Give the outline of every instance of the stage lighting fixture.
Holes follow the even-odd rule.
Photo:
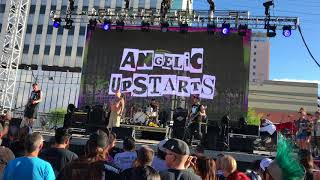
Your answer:
[[[74,6],[74,0],[69,0],[69,9],[72,11],[74,11],[75,7]]]
[[[161,31],[163,32],[167,32],[169,27],[169,24],[166,20],[165,22],[161,22]]]
[[[61,24],[61,18],[54,18],[53,27],[55,28],[59,28]]]
[[[287,25],[285,26],[283,26],[283,34],[286,38],[287,37],[291,36],[291,31],[292,27]]]
[[[72,29],[73,25],[72,27],[73,20],[69,18],[66,18],[65,21],[66,23],[64,27],[66,29]]]
[[[141,24],[141,31],[146,32],[150,30],[150,23],[145,21],[142,21]]]
[[[244,25],[239,25],[238,28],[238,34],[241,36],[246,36],[246,34],[248,29],[248,25],[246,24]]]
[[[274,5],[273,0],[269,1],[268,1],[264,3],[263,2],[263,6],[265,7],[265,15],[268,16],[270,15],[269,9],[270,11],[270,6],[273,6]]]
[[[94,30],[96,27],[97,23],[96,19],[91,19],[90,18],[89,23],[88,25],[90,30]]]
[[[267,26],[267,37],[275,37],[276,35],[276,25],[271,25]]]
[[[188,23],[184,22],[185,23],[181,23],[180,26],[180,32],[183,33],[187,33],[188,31]]]
[[[223,35],[228,35],[230,32],[230,24],[229,23],[225,23],[225,21],[222,25],[221,31]]]
[[[112,24],[110,20],[104,20],[103,27],[104,30],[107,31],[111,29],[111,24]]]
[[[208,23],[207,26],[207,32],[210,34],[214,34],[215,32],[216,26],[214,22],[210,23]]]
[[[123,31],[124,30],[124,26],[125,24],[123,20],[118,20],[116,23],[116,31]]]

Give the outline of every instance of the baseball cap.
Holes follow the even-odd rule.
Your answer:
[[[100,130],[97,131],[97,132],[90,135],[89,141],[97,145],[97,146],[101,148],[105,148],[108,144],[108,140],[109,140],[108,136],[104,131]]]
[[[165,140],[160,141],[158,145],[157,144],[158,149],[162,151],[163,152],[167,151],[166,150],[166,148],[164,148],[164,145],[168,140],[165,139]]]
[[[269,158],[265,158],[261,160],[260,165],[260,167],[264,172],[269,165],[270,165],[273,160]]]
[[[183,141],[182,140],[173,138],[174,139],[169,139],[164,145],[163,147],[168,150],[169,150],[177,154],[182,155],[190,155],[190,150],[188,145]]]

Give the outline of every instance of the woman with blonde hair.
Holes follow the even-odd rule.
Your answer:
[[[249,180],[249,177],[247,176],[243,173],[238,171],[237,168],[237,163],[235,159],[231,156],[227,155],[222,158],[222,168],[224,175],[226,178],[226,180]]]

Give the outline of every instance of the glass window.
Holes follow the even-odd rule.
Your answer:
[[[76,55],[80,57],[82,56],[83,48],[84,47],[77,47],[77,51]]]
[[[254,55],[256,55],[256,52],[254,52]]]
[[[56,46],[55,51],[55,55],[59,56],[61,51],[61,46]]]
[[[0,22],[0,33],[2,29],[2,24]]]
[[[82,9],[82,11],[88,11],[88,6],[83,6]]]
[[[45,5],[41,5],[40,8],[40,14],[45,14],[46,6]]]
[[[68,36],[67,39],[67,46],[72,46],[73,44],[73,37],[75,36]]]
[[[87,26],[80,26],[79,35],[85,35],[86,27]]]
[[[105,5],[106,7],[110,8],[111,4],[111,0],[106,0]]]
[[[35,13],[36,5],[31,5],[30,8],[29,14],[34,14]]]
[[[27,24],[27,26],[26,33],[27,33],[31,34],[32,32],[32,25],[31,24]]]
[[[66,49],[66,54],[64,55],[68,56],[71,56],[72,48],[72,47],[67,46]]]
[[[120,0],[116,0],[116,6],[117,8],[121,8],[122,6],[122,2],[124,1]],[[141,0],[138,2],[140,3]]]
[[[254,44],[254,48],[257,48],[256,44],[255,46]]]
[[[253,59],[253,62],[256,62],[256,59]]]
[[[29,49],[29,45],[28,44],[24,44],[23,52],[24,54],[28,54]]]
[[[65,29],[61,27],[59,28],[58,29],[58,35],[62,35],[64,30]]]
[[[0,13],[4,13],[5,11],[5,4],[0,4]]]
[[[67,6],[61,6],[61,12],[64,13],[66,12],[67,8]]]
[[[46,45],[44,50],[44,54],[47,55],[49,55],[50,51],[50,46],[48,45]]]
[[[72,27],[72,28],[68,30],[68,35],[74,35],[74,31],[75,27]]]
[[[255,67],[257,66],[253,65],[253,69],[257,68]]]
[[[38,25],[37,28],[37,34],[42,34],[43,25]]]
[[[139,0],[138,8],[139,7],[140,8],[144,8],[145,6],[145,0]]]
[[[56,5],[51,5],[50,10],[56,10]]]
[[[257,73],[253,72],[252,74],[255,75]]]
[[[33,54],[39,54],[40,45],[35,45],[34,47]]]
[[[46,35],[46,45],[50,45],[51,44],[52,36],[53,35]]]
[[[53,30],[53,26],[52,25],[48,25],[47,32],[47,34],[52,34]]]
[[[150,8],[155,9],[157,4],[157,0],[150,0]]]

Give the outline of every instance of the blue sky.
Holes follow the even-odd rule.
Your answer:
[[[278,31],[276,37],[270,39],[271,44],[270,61],[270,79],[301,81],[308,81],[320,83],[320,70],[310,57],[303,43],[298,30],[292,32],[292,34],[289,38],[285,38],[282,34],[282,31]],[[275,7],[271,9],[271,15],[278,16],[290,16],[299,17],[303,34],[311,51],[319,63],[320,61],[320,0],[275,0]],[[249,10],[251,15],[264,15],[264,8],[262,4],[265,0],[215,0],[216,9],[223,10]],[[207,0],[193,0],[194,9],[208,10],[208,5]]]

